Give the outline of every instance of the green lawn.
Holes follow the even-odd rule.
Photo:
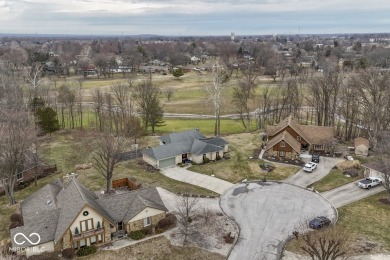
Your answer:
[[[253,156],[254,149],[258,149],[260,147],[261,143],[258,132],[254,132],[252,133],[244,133],[231,135],[224,137],[229,143],[229,155],[231,159],[227,160],[224,159],[219,161],[209,163],[202,165],[195,165],[190,167],[190,170],[209,175],[213,174],[218,177],[233,183],[239,182],[244,179],[253,180],[263,179],[264,174],[258,165],[264,161],[255,158],[251,159],[248,158]],[[267,175],[267,179],[278,180],[282,180],[295,173],[299,170],[300,167],[274,163],[274,166],[276,166],[275,170]]]
[[[386,192],[381,192],[381,193],[374,195],[349,205],[339,208],[339,220],[337,224],[350,230],[352,234],[359,236],[363,235],[364,236],[378,241],[383,243],[387,250],[390,250],[390,204],[384,204],[378,200],[389,196]]]
[[[355,177],[347,177],[343,174],[341,170],[336,169],[332,169],[329,174],[317,182],[312,185],[312,189],[313,188],[318,191],[321,192],[327,191],[338,187],[344,185],[362,178],[362,177],[359,173],[359,176]]]
[[[160,134],[161,133],[166,133],[177,132],[186,130],[199,128],[202,133],[206,135],[214,135],[214,119],[183,119],[165,118],[165,126],[160,127],[156,128],[156,132]],[[244,131],[242,127],[240,122],[236,120],[225,119],[221,119],[221,135],[224,135],[237,133],[241,133]]]

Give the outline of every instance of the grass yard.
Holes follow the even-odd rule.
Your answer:
[[[348,229],[357,236],[362,235],[376,240],[383,243],[386,249],[390,251],[390,204],[384,204],[378,200],[382,198],[387,198],[388,194],[385,192],[381,192],[381,193],[374,195],[359,201],[343,207],[339,208],[339,222],[336,224]]]
[[[362,178],[360,175],[356,177],[347,177],[343,174],[341,170],[337,169],[332,169],[329,174],[317,182],[312,185],[312,189],[313,188],[318,191],[321,192],[327,191],[341,186],[352,182],[358,180]]]
[[[222,260],[226,258],[221,255],[214,253],[209,252],[205,250],[195,247],[190,247],[172,246],[169,240],[162,236],[159,237],[155,238],[123,248],[116,250],[100,251],[93,255],[89,256],[83,257],[83,259],[90,260],[115,260],[130,259],[145,260],[149,259],[172,260],[180,260],[184,259],[193,260],[203,259],[214,260]]]
[[[164,134],[167,133],[176,132],[198,128],[199,128],[202,133],[206,135],[214,135],[214,119],[183,119],[165,118],[165,126],[160,127],[156,128],[156,132]],[[238,120],[225,119],[221,119],[221,134],[224,135],[239,133],[242,133],[244,130],[241,124]]]
[[[378,199],[387,198],[387,192],[382,192],[351,204],[342,207],[338,209],[339,215],[339,219],[335,227],[339,227],[347,229],[350,233],[352,244],[350,247],[353,252],[353,254],[360,255],[361,246],[368,242],[375,245],[375,248],[371,249],[376,253],[382,253],[390,250],[390,223],[389,219],[390,213],[390,204],[385,205]],[[299,253],[298,242],[294,239],[288,243],[286,250]]]
[[[235,134],[224,137],[229,143],[229,152],[231,159],[229,160],[222,160],[201,165],[195,165],[190,167],[189,170],[209,175],[213,174],[217,177],[228,181],[234,183],[240,182],[244,179],[255,180],[263,179],[264,174],[259,165],[263,161],[256,159],[249,159],[249,157],[253,156],[253,150],[259,147],[261,143],[258,133],[245,133],[241,134]],[[267,175],[267,179],[274,180],[282,180],[295,173],[299,170],[299,167],[280,164],[272,164],[276,166],[275,170]]]

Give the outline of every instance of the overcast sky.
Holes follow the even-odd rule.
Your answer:
[[[352,33],[375,32],[390,32],[390,0],[224,0],[87,0],[0,0],[0,33],[76,34],[97,35],[101,34],[120,35],[148,34],[171,35],[229,35],[232,31],[239,35],[279,34],[288,33]]]

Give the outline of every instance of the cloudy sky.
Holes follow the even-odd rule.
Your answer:
[[[148,34],[171,35],[229,35],[233,31],[238,35],[280,34],[287,33],[350,33],[375,32],[390,32],[390,0],[0,0],[0,33],[74,34],[97,35],[101,34],[120,35]]]

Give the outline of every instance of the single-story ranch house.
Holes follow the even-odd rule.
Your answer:
[[[298,159],[302,150],[307,150],[311,153],[326,153],[330,151],[333,145],[335,132],[333,127],[302,125],[290,115],[275,126],[267,126],[266,132],[268,137],[268,142],[266,148],[266,154],[270,156],[283,157],[291,159]]]
[[[12,245],[15,249],[21,246],[22,241],[26,241],[22,245],[26,250],[17,253],[25,253],[27,257],[45,252],[61,251],[68,248],[78,249],[85,246],[96,245],[105,245],[111,243],[113,238],[123,236],[129,232],[141,229],[145,227],[157,224],[159,220],[165,218],[167,210],[156,188],[140,189],[119,194],[103,196],[99,198],[79,182],[76,174],[71,174],[46,185],[21,202],[21,209],[24,225],[10,230]],[[31,241],[27,241],[19,234],[23,234],[27,237],[33,233],[38,234],[40,239],[35,235],[31,236]]]
[[[225,152],[228,152],[228,142],[219,137],[214,137],[208,138],[199,132],[199,130],[194,129],[162,136],[160,138],[160,146],[146,149],[143,153],[143,160],[157,169],[175,165],[189,160],[198,163],[203,163],[206,158],[210,160],[216,160],[218,157],[223,158]]]

